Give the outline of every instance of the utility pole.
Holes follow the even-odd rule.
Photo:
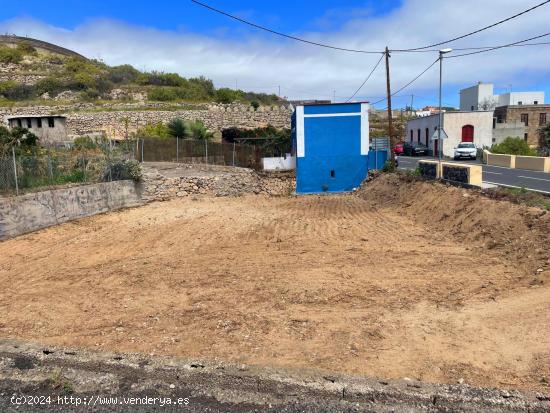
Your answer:
[[[410,112],[411,117],[413,113],[413,106],[414,98],[414,94],[411,94],[411,99]]]
[[[393,130],[392,113],[391,93],[390,74],[389,61],[390,55],[388,47],[386,47],[385,52],[386,73],[387,93],[388,115],[388,131],[390,143],[390,147],[391,161],[392,165],[395,165],[395,154],[393,150],[394,146],[395,146]]]

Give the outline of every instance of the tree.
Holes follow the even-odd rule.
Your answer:
[[[27,152],[37,147],[38,141],[38,137],[27,129],[18,127],[11,129],[11,130],[3,126],[0,126],[0,153],[7,154],[13,147],[19,152]]]
[[[541,155],[544,156],[550,156],[550,123],[543,127],[539,130],[540,133],[540,145],[539,150]]]
[[[181,138],[190,137],[191,134],[188,126],[184,120],[180,118],[173,118],[168,124],[168,131],[169,135],[175,138]]]
[[[207,130],[207,129],[201,121],[197,120],[193,122],[187,122],[187,127],[191,138],[201,140],[208,140],[212,138],[213,134]]]

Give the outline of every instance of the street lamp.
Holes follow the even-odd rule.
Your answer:
[[[442,118],[442,71],[443,55],[452,52],[453,49],[450,48],[440,49],[439,52],[440,69],[439,92],[439,114],[438,137],[438,156],[440,163],[442,159],[443,145],[441,138]]]

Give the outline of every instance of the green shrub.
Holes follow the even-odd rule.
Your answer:
[[[148,92],[148,96],[149,100],[158,101],[173,101],[177,99],[178,99],[178,97],[175,91],[171,88],[161,87],[157,87]]]
[[[36,49],[29,43],[25,41],[22,41],[18,43],[16,50],[17,50],[23,55],[36,55]]]
[[[497,154],[521,155],[530,156],[536,156],[537,154],[536,150],[530,148],[528,144],[524,139],[511,137],[507,137],[504,141],[498,144],[493,145],[490,149],[491,152]]]
[[[79,137],[74,139],[73,144],[74,149],[79,150],[92,149],[96,149],[98,146],[94,140],[91,138],[86,136],[84,137]]]
[[[109,78],[113,83],[120,84],[127,84],[136,82],[140,74],[140,72],[131,65],[125,64],[127,65],[121,65],[109,68]]]
[[[254,100],[251,103],[251,105],[254,109],[255,111],[259,108],[260,104],[258,101]]]
[[[37,88],[33,85],[21,84],[10,81],[6,82],[0,82],[0,94],[6,98],[13,101],[17,101],[29,99],[37,97]]]
[[[5,46],[0,46],[0,63],[17,63],[21,62],[23,58],[23,54],[19,50],[15,49]]]
[[[137,182],[142,179],[142,171],[141,166],[138,161],[134,160],[118,160],[111,163],[106,169],[103,177],[104,181],[117,180],[125,180],[129,179],[133,180]]]
[[[207,140],[212,138],[213,134],[208,131],[204,124],[201,121],[197,120],[192,122],[186,122],[186,126],[188,130],[188,136],[194,139],[203,140]]]
[[[228,104],[238,100],[242,98],[243,96],[243,92],[241,91],[231,89],[227,88],[221,88],[216,91],[216,99],[218,102]]]
[[[168,138],[172,135],[170,135],[168,126],[161,122],[153,124],[148,124],[143,127],[138,129],[136,133],[136,137],[141,138],[151,137],[162,138]]]
[[[56,95],[64,90],[64,84],[59,79],[52,77],[48,77],[40,80],[36,83],[36,89],[38,94],[41,95],[44,93],[48,93],[51,95]]]

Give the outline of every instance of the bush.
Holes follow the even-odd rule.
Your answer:
[[[37,88],[33,85],[20,84],[12,81],[5,82],[0,82],[0,94],[6,98],[13,101],[13,100],[17,101],[29,99],[36,97],[37,93]]]
[[[536,156],[537,154],[536,150],[530,148],[527,142],[521,138],[507,137],[504,141],[498,144],[493,145],[490,149],[491,152],[497,154],[521,155],[532,156]]]
[[[104,181],[126,180],[129,179],[139,182],[142,178],[142,171],[141,166],[138,161],[134,160],[117,160],[109,165],[105,171],[103,178]]]
[[[136,131],[136,137],[141,138],[153,137],[160,138],[168,138],[172,135],[170,135],[168,126],[161,122],[154,124],[148,124],[141,128]]]
[[[240,99],[243,97],[243,92],[227,88],[221,88],[216,91],[216,99],[218,102],[228,104]]]
[[[23,58],[23,54],[19,50],[4,46],[0,46],[0,63],[17,63],[21,62]]]
[[[56,78],[52,77],[48,77],[40,80],[36,83],[36,89],[38,94],[41,95],[44,93],[48,93],[51,95],[56,95],[64,90],[64,85],[61,81]]]
[[[186,122],[186,126],[188,130],[188,136],[194,139],[203,140],[207,140],[212,138],[213,134],[208,131],[205,126],[201,121],[197,120],[193,122]]]
[[[178,97],[176,93],[173,89],[169,88],[162,87],[158,87],[153,89],[148,93],[148,97],[150,100],[157,101],[173,101],[177,99],[178,99]]]
[[[125,84],[132,83],[136,82],[140,74],[140,72],[131,65],[125,64],[127,65],[122,65],[113,67],[109,69],[109,80],[117,84]]]
[[[17,46],[17,50],[23,55],[36,55],[36,49],[29,43],[25,41],[20,41]]]

